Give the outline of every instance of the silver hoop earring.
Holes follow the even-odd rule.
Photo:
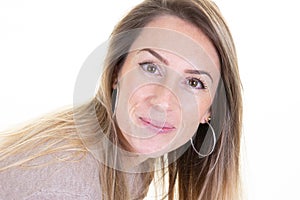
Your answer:
[[[210,155],[214,150],[216,143],[216,136],[215,132],[213,128],[209,122],[207,122],[207,123],[212,131],[213,137],[213,145],[209,153],[205,155],[200,153],[201,152],[197,151],[193,143],[193,139],[191,137],[190,140],[192,147],[194,150],[199,156],[200,157],[206,157]]]

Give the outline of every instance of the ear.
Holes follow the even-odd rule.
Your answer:
[[[209,118],[210,118],[211,114],[210,110],[208,110],[203,116],[200,121],[201,124],[206,124],[207,123]]]

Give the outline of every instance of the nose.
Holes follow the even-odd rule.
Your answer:
[[[163,86],[159,86],[159,85],[154,88],[154,94],[151,99],[151,101],[150,101],[153,107],[154,108],[158,110],[161,109],[161,111],[165,112],[168,111],[172,111],[176,108],[177,104],[177,98],[174,92],[173,92],[169,89]]]

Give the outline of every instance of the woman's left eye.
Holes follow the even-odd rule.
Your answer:
[[[159,67],[157,65],[153,63],[147,62],[143,63],[139,63],[140,67],[146,72],[157,75],[160,75]]]
[[[201,79],[195,78],[189,78],[186,80],[186,84],[193,88],[194,89],[205,89],[207,88],[203,81],[199,80]]]

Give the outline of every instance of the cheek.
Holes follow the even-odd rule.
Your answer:
[[[148,87],[144,87],[133,91],[131,91],[129,95],[128,105],[128,109],[135,112],[144,112],[151,106],[150,104],[151,94],[153,93],[153,89]]]
[[[182,107],[182,118],[180,123],[183,125],[179,128],[181,128],[176,137],[174,141],[174,147],[178,147],[184,144],[189,141],[190,137],[191,139],[195,133],[196,133],[197,129],[203,118],[204,117],[208,117],[205,115],[209,112],[211,104],[211,100],[203,98],[200,99],[202,100],[197,100],[195,105],[195,102],[186,102]],[[193,106],[188,106],[191,105]]]
[[[130,105],[140,104],[140,103],[144,102],[151,97],[152,92],[153,94],[153,89],[149,87],[141,87],[143,88],[139,88],[133,91],[127,91],[130,93],[129,96],[129,101],[128,101]]]
[[[200,117],[200,121],[204,115],[209,112],[211,105],[212,105],[211,98],[208,99],[207,97],[207,99],[203,99],[198,101],[198,112]]]

